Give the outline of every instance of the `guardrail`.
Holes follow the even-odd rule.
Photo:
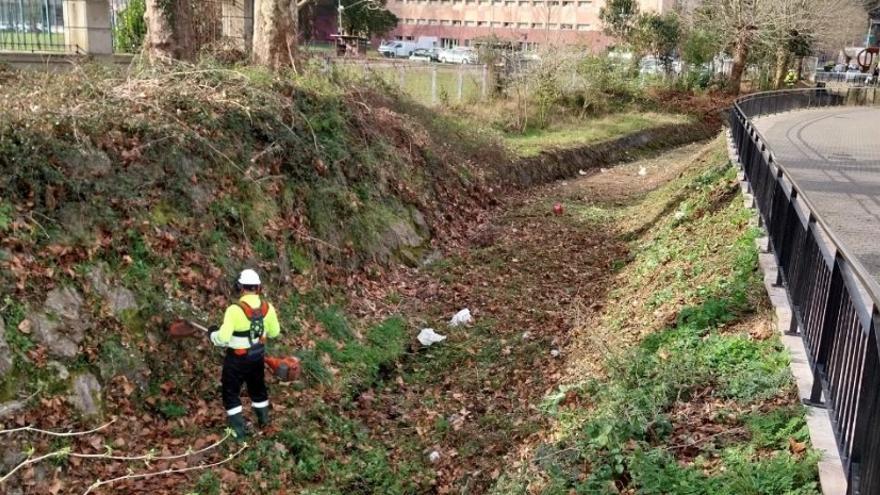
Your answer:
[[[767,227],[770,245],[779,267],[777,284],[785,284],[793,313],[791,333],[802,335],[814,380],[810,403],[827,408],[848,483],[848,494],[871,495],[880,493],[880,350],[877,333],[880,329],[880,289],[877,282],[831,230],[783,164],[776,160],[766,141],[750,121],[753,117],[806,108],[880,103],[876,97],[877,88],[852,88],[840,90],[818,88],[807,90],[787,90],[749,95],[737,100],[730,115],[731,133],[745,177],[752,191],[761,222]]]

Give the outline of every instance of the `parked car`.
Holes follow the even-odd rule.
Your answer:
[[[392,41],[381,44],[378,50],[383,56],[390,58],[407,58],[411,56],[415,50],[415,43],[408,41],[401,41]]]
[[[451,49],[441,50],[439,57],[439,61],[443,63],[464,64],[476,64],[478,60],[478,56],[475,50],[469,47],[456,47]]]
[[[410,60],[415,61],[430,62],[439,61],[439,51],[435,49],[430,49],[420,48],[415,50],[409,58]]]

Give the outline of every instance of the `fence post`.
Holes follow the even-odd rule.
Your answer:
[[[460,68],[458,73],[457,90],[457,94],[459,103],[462,103],[463,99],[463,68]]]
[[[436,66],[432,66],[431,79],[431,100],[433,105],[436,105],[437,101],[437,70]]]
[[[403,90],[405,83],[405,74],[403,66],[399,66],[398,69],[398,84],[401,90]]]
[[[488,72],[487,65],[484,64],[482,68],[481,88],[481,92],[482,98],[486,99],[487,93]]]
[[[808,405],[820,406],[824,405],[821,400],[822,390],[822,381],[826,372],[826,368],[837,329],[838,320],[843,298],[844,283],[840,265],[845,262],[838,252],[833,262],[830,283],[827,292],[824,297],[826,298],[824,316],[821,326],[817,348],[814,352],[813,386]]]
[[[880,398],[877,391],[880,384],[876,370],[880,363],[876,332],[880,329],[880,322],[875,308],[871,314],[871,323],[867,331],[866,355],[862,369],[863,374],[860,387],[855,423],[852,436],[853,442],[850,460],[851,466],[848,476],[852,493],[875,493],[880,475],[877,471],[880,451],[880,433],[875,426],[876,415],[880,406]]]
[[[110,10],[107,0],[65,0],[63,4],[63,10],[65,17],[65,24],[64,28],[65,44],[76,52],[91,55],[112,55],[113,49],[111,30]]]

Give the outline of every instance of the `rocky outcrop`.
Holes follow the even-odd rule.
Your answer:
[[[77,355],[86,330],[91,327],[91,321],[87,312],[83,311],[84,301],[82,295],[75,289],[71,287],[55,288],[49,292],[41,310],[31,320],[34,337],[49,350],[52,355],[68,358],[72,358]]]
[[[90,373],[86,372],[75,376],[72,383],[72,388],[68,400],[83,416],[92,416],[100,414],[101,396],[101,387],[96,377]]]
[[[133,292],[126,288],[112,283],[106,269],[101,263],[91,268],[87,274],[87,277],[91,285],[91,289],[101,297],[105,304],[109,305],[110,309],[114,315],[119,316],[129,310],[133,310],[137,308],[137,304],[135,296]]]
[[[0,377],[12,369],[13,363],[13,357],[10,349],[5,339],[5,328],[3,319],[0,317]]]

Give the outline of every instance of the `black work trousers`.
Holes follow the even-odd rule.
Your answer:
[[[265,383],[264,366],[264,358],[252,359],[245,356],[236,356],[231,352],[226,354],[223,366],[221,382],[222,388],[222,398],[224,407],[229,415],[237,414],[242,411],[240,395],[242,384],[246,384],[249,397],[254,404],[268,404],[268,391]]]

